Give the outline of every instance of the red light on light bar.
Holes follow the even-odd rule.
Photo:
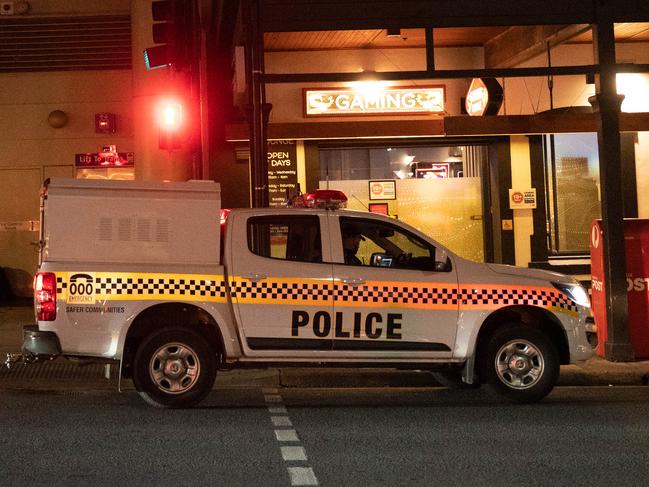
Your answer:
[[[305,206],[313,208],[321,208],[334,209],[345,208],[347,204],[347,197],[342,191],[336,190],[316,190],[316,191],[303,195],[304,202]]]

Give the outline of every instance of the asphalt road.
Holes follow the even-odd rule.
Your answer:
[[[489,485],[616,486],[649,484],[649,387],[559,387],[541,404],[522,406],[504,404],[480,391],[453,391],[437,388],[397,389],[294,389],[224,388],[215,390],[199,409],[187,410],[157,410],[144,404],[133,391],[121,394],[105,391],[58,393],[0,390],[0,485],[169,485],[274,486],[309,485],[336,486]]]

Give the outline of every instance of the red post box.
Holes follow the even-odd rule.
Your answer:
[[[624,219],[624,235],[625,243],[629,330],[631,342],[636,359],[641,358],[649,358],[649,219]],[[594,220],[591,226],[590,241],[592,288],[592,307],[598,330],[599,345],[597,351],[598,355],[603,356],[608,335],[606,311],[605,290],[606,284],[604,276],[603,255],[603,233],[600,220]]]

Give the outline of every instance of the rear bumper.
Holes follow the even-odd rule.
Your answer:
[[[51,359],[61,354],[61,345],[58,337],[55,332],[40,331],[37,325],[23,326],[23,338],[22,353],[25,355],[30,355],[40,359]]]

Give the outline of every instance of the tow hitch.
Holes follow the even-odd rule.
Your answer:
[[[36,325],[23,326],[23,344],[21,353],[7,353],[4,362],[4,366],[9,369],[13,368],[15,365],[20,364],[26,365],[42,361],[48,361],[53,360],[62,353],[59,340],[56,334],[52,332],[44,331],[39,330]]]

